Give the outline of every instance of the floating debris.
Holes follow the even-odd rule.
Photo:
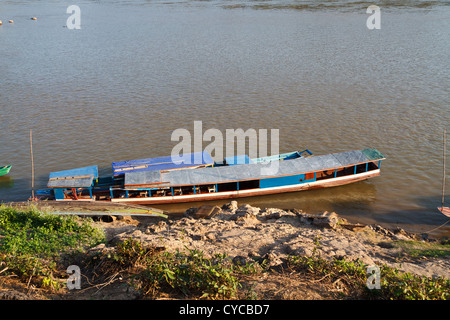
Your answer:
[[[15,22],[12,20],[7,21],[10,23],[11,23]]]
[[[0,21],[0,25],[2,25],[3,24],[1,20]]]
[[[31,20],[37,20],[37,17],[32,17]]]

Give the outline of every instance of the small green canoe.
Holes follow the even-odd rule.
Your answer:
[[[6,165],[8,166],[0,166],[0,176],[2,176],[8,174],[12,166],[10,165]]]

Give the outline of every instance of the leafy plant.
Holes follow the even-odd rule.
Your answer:
[[[0,257],[6,271],[2,275],[14,274],[20,278],[29,281],[33,278],[40,286],[49,288],[58,289],[57,282],[52,275],[58,273],[57,264],[60,260],[61,255],[81,251],[85,247],[93,246],[104,240],[104,235],[102,231],[93,227],[88,220],[80,220],[72,216],[61,216],[42,213],[31,206],[26,210],[19,210],[8,206],[0,205]]]
[[[197,295],[201,298],[208,298],[212,299],[221,298],[230,298],[235,296],[239,283],[238,279],[233,275],[234,268],[233,264],[225,260],[225,256],[221,255],[217,255],[213,258],[206,258],[201,251],[188,249],[186,253],[179,252],[173,253],[166,252],[158,258],[153,260],[148,264],[146,269],[142,272],[139,278],[146,294],[154,295],[157,291],[172,288],[186,295]]]
[[[443,278],[434,278],[423,276],[414,275],[409,273],[401,272],[398,269],[389,267],[385,265],[380,266],[380,275],[381,289],[375,289],[369,290],[367,287],[367,266],[359,262],[354,262],[335,259],[331,261],[316,257],[306,257],[290,256],[288,263],[291,268],[311,274],[315,277],[323,279],[327,278],[332,282],[343,279],[349,292],[360,292],[360,295],[364,295],[368,298],[380,299],[403,300],[416,300],[441,299],[445,300],[450,298],[450,280]]]

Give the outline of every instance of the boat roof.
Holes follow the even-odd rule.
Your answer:
[[[253,180],[262,179],[270,177],[284,176],[338,168],[385,159],[385,157],[377,150],[373,148],[318,156],[304,157],[285,161],[281,161],[266,163],[254,163],[237,165],[213,167],[201,168],[193,170],[180,170],[164,172],[165,171],[127,172],[125,175],[125,187],[130,188],[137,188],[145,186],[154,187],[211,184],[247,180]],[[278,167],[275,173],[270,171],[273,167],[273,163],[277,163]]]
[[[225,157],[225,162],[229,165],[236,165],[253,163],[253,160],[248,157],[250,156],[246,155],[239,155],[237,156]]]
[[[92,186],[93,180],[98,177],[98,168],[95,164],[94,166],[90,166],[68,170],[50,173],[48,182],[47,187],[88,187]]]
[[[168,156],[135,160],[113,162],[112,167],[114,176],[122,175],[126,173],[137,172],[142,172],[168,170],[202,166],[208,165],[212,165],[214,162],[212,158],[208,152],[204,151],[202,152],[196,152],[182,155],[178,160],[176,157]]]

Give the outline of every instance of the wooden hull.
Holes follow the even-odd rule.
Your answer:
[[[439,207],[438,209],[441,213],[450,218],[450,207]]]
[[[312,182],[293,185],[275,187],[259,189],[254,189],[234,191],[217,192],[188,195],[164,196],[157,197],[131,198],[113,198],[111,202],[132,203],[145,205],[166,204],[183,203],[199,201],[204,201],[230,199],[245,197],[266,195],[307,190],[322,188],[339,186],[365,180],[380,175],[380,169],[370,171],[353,175],[346,176],[322,180]]]

